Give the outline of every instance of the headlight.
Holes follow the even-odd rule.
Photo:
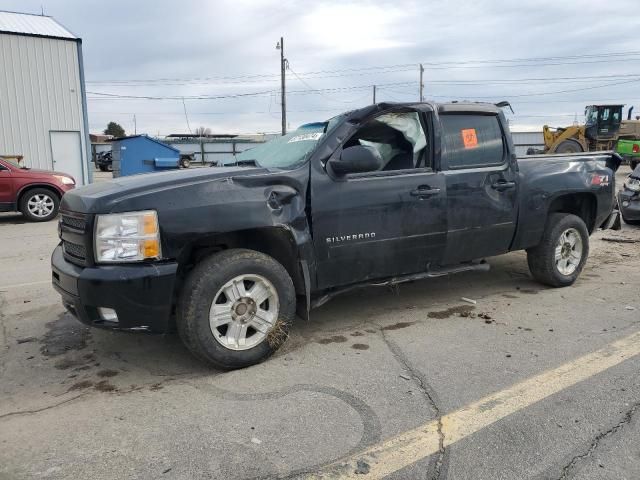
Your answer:
[[[62,184],[69,185],[74,185],[75,183],[74,179],[70,177],[59,175],[54,175],[55,178],[59,180]]]
[[[132,212],[117,214],[98,215],[95,230],[95,259],[97,263],[112,262],[131,262],[161,258],[161,249],[157,213],[151,210],[146,211]]]
[[[625,180],[624,186],[628,189],[635,192],[640,192],[640,179],[629,177]]]

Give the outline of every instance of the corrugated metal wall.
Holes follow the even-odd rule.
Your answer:
[[[539,132],[522,132],[512,131],[512,137],[517,155],[522,156],[526,155],[526,151],[531,147],[535,149],[542,149],[544,146],[544,141],[542,132],[542,128]]]
[[[84,182],[77,178],[78,183],[87,183],[86,135],[84,130],[82,100],[77,42],[73,41],[5,34],[0,34],[0,154],[24,155],[24,163],[31,168],[54,169],[49,131],[79,131],[82,143],[81,147],[84,166]]]

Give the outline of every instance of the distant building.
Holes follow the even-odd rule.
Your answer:
[[[81,40],[51,17],[45,16],[0,11],[0,100],[0,154],[25,156],[23,162],[26,166],[49,170],[57,170],[72,175],[80,185],[90,182],[90,148],[84,79]]]

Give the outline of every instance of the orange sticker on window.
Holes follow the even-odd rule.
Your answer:
[[[478,143],[477,137],[475,129],[462,129],[461,132],[463,143],[465,148],[472,148],[477,147]]]

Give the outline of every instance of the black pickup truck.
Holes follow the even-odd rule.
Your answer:
[[[239,368],[264,360],[283,343],[297,312],[302,316],[334,295],[357,286],[388,284],[489,267],[482,259],[516,250],[527,250],[530,271],[537,280],[557,288],[573,284],[587,260],[590,234],[597,228],[609,228],[616,221],[614,175],[621,159],[611,152],[535,156],[517,159],[505,117],[500,108],[491,104],[454,103],[378,104],[340,115],[326,122],[304,125],[295,131],[240,154],[236,166],[139,175],[68,191],[62,201],[59,231],[61,242],[52,254],[52,280],[67,309],[81,321],[97,327],[164,332],[176,327],[186,346],[200,359],[222,368]]]

